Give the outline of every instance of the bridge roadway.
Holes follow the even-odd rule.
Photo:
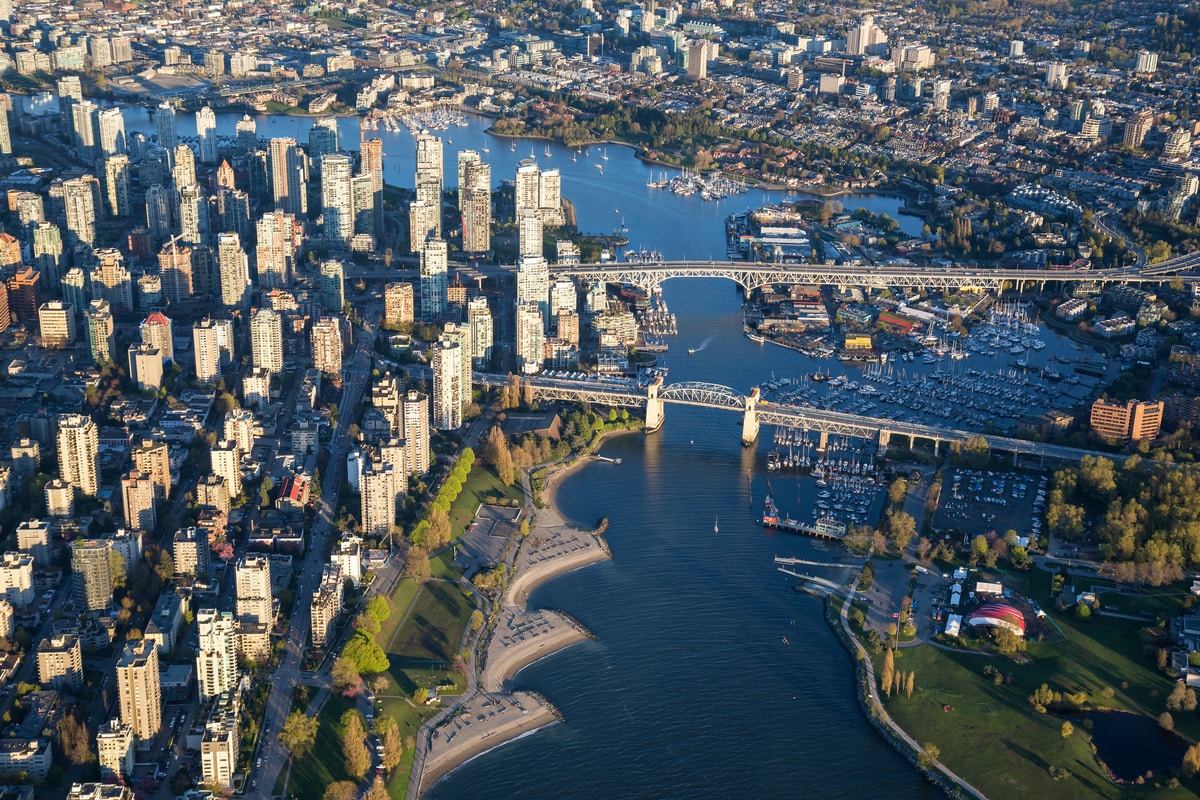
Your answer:
[[[910,445],[917,439],[932,441],[937,451],[941,443],[964,442],[974,437],[982,437],[991,449],[1021,455],[1075,462],[1092,451],[949,428],[763,401],[756,387],[749,395],[743,395],[728,387],[716,384],[693,382],[663,384],[660,378],[648,386],[617,379],[566,379],[532,376],[521,379],[531,387],[534,399],[561,400],[598,405],[646,408],[648,431],[656,430],[663,422],[662,402],[734,411],[743,413],[743,443],[749,445],[756,439],[759,426],[764,424],[819,433],[822,450],[829,434],[854,437],[877,442],[880,454],[884,453],[893,437],[906,437]],[[502,386],[509,380],[505,375],[475,374],[474,382],[487,386]]]
[[[952,290],[967,287],[999,290],[1006,283],[1017,288],[1066,280],[1085,280],[1100,283],[1142,283],[1161,284],[1177,276],[1187,284],[1200,283],[1200,276],[1186,273],[1200,267],[1199,251],[1152,265],[1093,270],[1030,270],[900,265],[775,264],[735,261],[661,261],[644,263],[618,262],[549,267],[552,276],[637,286],[648,290],[672,278],[689,277],[727,278],[748,290],[776,284],[848,285],[879,288],[902,287]],[[396,279],[410,273],[388,269],[351,269],[347,271],[349,277]],[[487,266],[461,267],[472,274],[491,276],[515,273],[516,267]]]

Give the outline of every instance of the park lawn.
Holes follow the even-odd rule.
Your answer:
[[[431,574],[432,578],[437,578],[455,581],[459,580],[462,576],[462,571],[454,565],[454,548],[443,550],[443,551],[430,560]]]
[[[395,635],[402,622],[408,614],[421,588],[421,583],[410,578],[402,578],[397,584],[389,600],[391,610],[388,619],[381,624],[381,630],[376,636],[376,642],[387,652]]]
[[[932,742],[941,749],[941,761],[989,796],[1008,796],[1019,786],[1026,796],[1119,798],[1130,789],[1111,784],[1098,764],[1082,729],[1065,741],[1061,736],[1061,717],[1037,714],[1027,699],[1043,682],[1058,692],[1086,692],[1090,707],[1120,709],[1157,717],[1173,684],[1153,668],[1153,653],[1143,651],[1140,622],[1098,617],[1080,621],[1073,614],[1050,611],[1051,619],[1064,634],[1064,639],[1027,643],[1031,664],[1022,665],[1008,659],[922,646],[900,650],[895,669],[916,674],[913,698],[893,697],[885,704],[898,723],[918,742]],[[1194,739],[1200,728],[1189,715],[1176,714],[1178,731]],[[983,676],[983,668],[990,663],[1013,681],[999,686]],[[1047,769],[1053,764],[1073,773],[1069,779],[1054,782]],[[1168,790],[1167,797],[1196,796],[1186,789]],[[943,712],[942,705],[952,706],[953,712]],[[883,658],[876,657],[877,672]]]
[[[519,505],[523,500],[523,491],[519,481],[514,480],[512,486],[505,486],[493,467],[485,465],[480,461],[476,461],[467,477],[462,490],[451,506],[450,512],[451,532],[452,540],[462,536],[468,523],[473,519],[480,504],[496,504],[498,500],[507,500],[514,501]]]
[[[352,779],[345,772],[342,755],[342,738],[340,730],[340,718],[344,712],[355,707],[355,700],[331,693],[319,715],[319,726],[311,757],[292,761],[290,779],[286,792],[303,800],[321,800],[326,788],[333,782]]]
[[[460,586],[448,582],[430,580],[423,585],[412,607],[412,612],[396,634],[388,651],[391,657],[393,678],[399,680],[395,673],[398,668],[412,666],[414,662],[424,665],[433,662],[449,663],[455,659],[465,630],[475,606],[473,601]]]

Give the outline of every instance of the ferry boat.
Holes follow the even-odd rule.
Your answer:
[[[752,331],[746,331],[746,336],[753,342],[757,343],[762,344],[766,342],[766,338],[762,335]]]
[[[779,522],[778,511],[773,501],[772,497],[768,495],[765,501],[762,517],[762,524],[765,526],[776,526]]]

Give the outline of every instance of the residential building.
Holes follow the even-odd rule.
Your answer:
[[[31,557],[35,566],[43,567],[51,565],[53,552],[50,527],[45,520],[31,519],[19,523],[16,530],[17,547],[20,552]]]
[[[77,414],[69,414],[60,418],[57,436],[57,446],[59,474],[62,479],[74,485],[85,495],[95,496],[99,489],[98,449],[99,443],[97,426],[91,418]]]
[[[132,458],[135,468],[142,473],[148,475],[155,486],[155,497],[160,502],[164,502],[170,497],[171,489],[171,476],[168,446],[165,442],[148,439],[142,439],[132,447]]]
[[[414,321],[414,295],[412,283],[395,282],[387,284],[384,291],[384,324],[389,327],[410,324]]]
[[[487,298],[481,295],[471,299],[468,303],[468,324],[471,346],[470,350],[473,364],[476,369],[487,371],[492,361],[494,342],[494,321],[488,305]]]
[[[233,614],[229,612],[220,612],[212,608],[202,608],[195,614],[198,633],[198,645],[196,667],[201,702],[206,702],[236,690],[238,678],[236,643],[236,627]]]
[[[53,761],[53,751],[51,740],[47,738],[34,738],[19,737],[7,739],[0,739],[0,774],[25,775],[31,780],[44,780],[49,774]],[[70,795],[67,800],[74,800],[74,795]],[[91,800],[83,797],[79,800]]]
[[[132,777],[135,763],[135,739],[132,726],[113,718],[99,728],[96,735],[96,747],[102,776],[121,776],[127,778]]]
[[[155,484],[149,475],[131,469],[121,480],[122,498],[126,524],[131,529],[147,532],[153,531],[156,524]]]
[[[71,565],[76,601],[85,611],[103,611],[111,605],[113,588],[110,547],[107,541],[92,539],[78,539],[71,543]]]
[[[156,348],[164,361],[173,361],[173,323],[165,314],[156,311],[149,314],[139,327],[141,336],[142,342]]]
[[[517,331],[516,352],[518,368],[522,374],[534,374],[540,371],[544,360],[545,337],[542,311],[535,302],[525,302],[517,306],[516,323]]]
[[[324,238],[331,248],[338,250],[347,250],[354,233],[354,206],[351,182],[353,170],[351,156],[339,154],[329,154],[321,157],[321,183],[323,226]]]
[[[265,409],[270,402],[271,372],[264,368],[255,366],[242,379],[242,401],[244,406],[261,410]]]
[[[342,610],[344,587],[344,579],[339,564],[327,564],[323,570],[321,583],[313,593],[310,613],[312,646],[323,648],[332,641],[337,619]]]
[[[116,665],[119,707],[121,720],[131,726],[139,747],[149,745],[157,735],[161,727],[161,716],[162,708],[160,686],[158,650],[148,638],[127,643]]]
[[[257,623],[273,624],[274,617],[271,585],[271,570],[269,557],[258,554],[247,554],[238,561],[235,570],[237,599],[236,604],[236,614],[239,620],[243,619]]]
[[[256,270],[258,277],[259,287],[264,290],[285,287],[291,283],[294,266],[295,253],[298,245],[295,215],[281,211],[273,211],[263,215],[256,225]]]
[[[447,304],[448,266],[448,254],[447,243],[439,238],[426,241],[420,253],[420,293],[421,319],[426,322],[434,322],[440,320],[445,313]]]
[[[113,313],[108,304],[108,300],[92,300],[90,305],[83,311],[84,329],[88,335],[88,348],[91,352],[91,360],[101,365],[116,360],[115,345],[113,334]]]
[[[233,785],[233,777],[237,770],[239,746],[238,703],[236,695],[232,695],[220,708],[216,710],[207,722],[200,743],[201,778],[203,783],[216,786],[225,791],[231,790]]]
[[[408,461],[406,474],[424,475],[430,467],[430,422],[429,397],[425,394],[411,389],[405,395],[401,405],[403,435]]]
[[[238,497],[242,491],[241,469],[240,464],[242,453],[236,442],[228,440],[220,440],[214,444],[210,451],[211,467],[211,472],[223,479],[231,497]]]
[[[44,490],[46,511],[47,515],[56,518],[68,518],[74,516],[75,494],[77,489],[70,483],[61,479],[54,479],[45,483]]]
[[[160,351],[156,346],[144,343],[132,343],[127,351],[130,378],[141,392],[156,392],[162,387],[163,367],[163,359]]]
[[[176,575],[184,576],[207,577],[209,573],[211,549],[206,531],[195,526],[176,530],[172,542],[172,553]]]
[[[319,294],[322,307],[328,312],[334,314],[340,314],[344,309],[345,303],[344,280],[344,264],[339,260],[331,259],[323,262],[320,267]]]
[[[305,156],[294,138],[272,138],[269,144],[269,162],[271,187],[275,208],[295,216],[303,216],[307,214],[307,170],[305,164]]]
[[[33,587],[33,571],[34,561],[31,556],[18,552],[10,551],[4,553],[0,560],[0,596],[14,608],[24,608],[32,604],[36,596]]]
[[[341,334],[339,319],[335,317],[322,317],[312,325],[313,366],[324,374],[332,377],[336,380],[341,380],[343,342]]]
[[[41,640],[37,649],[38,681],[43,688],[53,688],[76,694],[82,686],[83,680],[82,647],[79,638],[71,633],[55,634]]]
[[[410,253],[421,253],[429,239],[438,238],[440,212],[440,206],[428,203],[421,200],[414,200],[409,204]]]
[[[363,542],[360,537],[349,534],[344,534],[330,556],[331,563],[338,564],[344,579],[356,587],[362,582],[362,564]]]
[[[242,310],[249,308],[250,292],[249,270],[247,256],[241,245],[240,237],[235,233],[220,233],[217,238],[217,248],[220,279],[222,305],[229,309]]]
[[[260,308],[252,315],[250,326],[252,359],[254,367],[272,374],[281,374],[283,370],[282,318],[279,313],[270,308]]]
[[[396,478],[392,465],[376,463],[363,472],[360,478],[360,493],[362,528],[365,535],[375,538],[391,536],[395,522],[396,508]]]
[[[432,423],[434,428],[441,430],[454,430],[462,426],[462,409],[465,397],[469,397],[469,387],[464,392],[462,362],[462,349],[457,343],[443,340],[432,345],[433,400],[432,409]]]

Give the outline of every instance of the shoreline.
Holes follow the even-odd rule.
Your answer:
[[[488,699],[483,695],[477,695],[458,709],[438,730],[455,728],[446,735],[429,744],[420,782],[421,790],[434,786],[439,780],[460,767],[487,753],[561,721],[554,709],[526,691],[508,694],[504,700]],[[511,716],[469,738],[461,732],[468,730],[467,721],[474,720],[474,725],[480,725],[479,716],[484,716],[484,723],[493,718],[487,714],[495,714],[499,703],[503,703],[501,714],[512,712]]]
[[[475,664],[484,656],[475,693],[445,713],[433,725],[429,736],[419,738],[418,749],[424,747],[424,757],[415,793],[416,797],[458,768],[485,753],[563,720],[556,708],[538,694],[510,689],[507,684],[523,669],[593,636],[571,617],[551,609],[528,609],[528,597],[535,588],[554,578],[612,557],[599,534],[570,526],[552,503],[557,482],[594,460],[590,454],[553,468],[546,480],[545,491],[551,507],[535,510],[529,535],[520,538],[513,566],[513,577],[503,593],[490,634],[475,643]],[[611,434],[606,434],[596,441],[594,450]]]

